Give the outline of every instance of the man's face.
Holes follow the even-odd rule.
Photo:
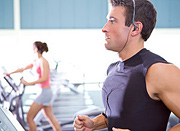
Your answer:
[[[128,37],[130,29],[130,27],[125,26],[125,17],[124,12],[125,14],[125,8],[121,6],[114,6],[116,7],[112,7],[112,9],[108,16],[108,20],[106,24],[104,26],[102,30],[105,34],[105,38],[106,42],[105,45],[106,49],[114,51],[119,53],[123,50],[126,45],[128,41]]]

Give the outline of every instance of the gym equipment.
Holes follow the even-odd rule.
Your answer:
[[[0,94],[1,92],[0,99],[0,104],[2,104],[6,99],[6,92],[5,92],[3,87],[1,83],[1,80],[0,82]]]
[[[68,88],[70,90],[69,95],[65,93],[61,93],[59,97],[61,100],[59,103],[60,104],[67,104],[65,105],[60,105],[60,106],[57,104],[59,100],[58,101],[58,93],[55,99],[54,97],[53,111],[58,119],[58,120],[61,125],[63,131],[69,131],[74,130],[73,125],[74,119],[77,114],[83,114],[91,116],[95,116],[101,113],[103,111],[98,108],[98,107],[91,105],[93,104],[89,101],[87,102],[88,99],[85,98],[86,95],[78,92],[75,87],[75,89],[73,90],[66,85],[70,85],[68,83],[66,84],[67,81],[65,81],[64,85],[63,83],[59,83],[59,85],[67,86],[67,90]],[[24,85],[22,88],[22,84],[17,85],[11,77],[7,76],[3,77],[12,88],[16,95],[12,100],[10,105],[10,109],[12,112],[14,114],[21,125],[25,130],[28,130],[28,127],[26,122],[24,118],[25,114],[24,109],[23,111],[22,97],[24,94],[25,89]],[[47,122],[43,116],[43,113],[40,111],[41,112],[39,118],[37,126],[37,130],[40,131],[47,131],[52,130],[52,129],[51,125]],[[59,89],[56,82],[51,86],[57,86],[56,89]],[[54,93],[60,92],[57,90],[53,90],[56,92]],[[80,100],[78,104],[77,100]],[[61,112],[59,115],[59,111]],[[67,114],[65,113],[66,111],[67,113]],[[70,102],[69,104],[67,103]]]
[[[25,120],[25,113],[23,107],[22,98],[23,94],[24,96],[25,88],[24,84],[22,88],[22,84],[17,85],[14,81],[10,76],[4,76],[4,78],[10,86],[11,88],[12,86],[13,93],[14,91],[16,95],[11,99],[10,104],[9,110],[12,112],[21,125],[25,130],[28,130],[28,128],[27,124]],[[39,112],[40,116],[37,115],[39,123],[39,126],[37,126],[37,130],[40,131],[47,130],[51,129],[51,125],[46,123],[46,125],[43,125],[43,123],[41,123],[41,119],[42,120],[44,116],[43,117],[43,112],[41,111]],[[65,125],[69,123],[69,120],[68,122],[63,122],[65,123],[61,125]],[[73,121],[73,117],[70,122],[72,123]],[[57,92],[59,91],[55,90],[53,91]],[[54,98],[53,98],[54,100],[56,99]],[[35,122],[37,122],[36,120]],[[54,96],[55,98],[55,95]]]
[[[8,86],[2,85],[1,80],[0,82],[0,95],[1,93],[0,98],[0,102],[3,106],[6,102],[9,102],[12,96],[14,90],[12,90],[14,89]]]
[[[180,123],[180,120],[175,114],[171,112],[168,122],[167,128],[166,131],[167,131],[174,126]]]
[[[27,124],[25,123],[24,114],[22,101],[22,97],[24,93],[25,89],[25,85],[20,83],[21,84],[17,85],[16,84],[13,79],[9,76],[4,76],[4,78],[7,82],[12,88],[16,95],[10,100],[10,105],[9,109],[16,118],[17,120],[25,130],[27,126]]]
[[[73,131],[74,129],[73,125],[74,119],[75,118],[77,114],[82,115],[87,115],[91,117],[93,117],[102,113],[105,110],[103,110],[97,106],[94,106],[92,101],[87,92],[85,93],[78,92],[78,91],[75,86],[74,89],[77,91],[72,90],[69,87],[68,81],[64,81],[65,82],[64,84],[61,76],[60,78],[60,74],[58,74],[55,72],[53,79],[52,85],[51,87],[59,85],[64,86],[66,87],[64,88],[60,88],[61,92],[58,94],[56,96],[53,103],[53,111],[56,118],[59,122],[63,131]],[[42,113],[42,117],[38,116],[40,123],[39,127],[40,127],[45,131],[51,130],[52,128],[50,124],[49,125],[47,121],[43,116],[43,114]],[[85,83],[77,83],[77,85],[81,85]],[[72,88],[73,86],[75,84],[72,84]],[[55,90],[52,91],[55,93],[57,93],[53,91]]]
[[[19,123],[15,118],[14,116],[9,110],[2,107],[0,107],[0,130],[3,131],[25,131]]]

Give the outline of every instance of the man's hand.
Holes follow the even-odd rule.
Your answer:
[[[114,128],[113,126],[112,130],[115,131],[131,131],[128,129],[122,129]]]
[[[74,125],[73,123],[75,130],[76,131],[92,131],[94,123],[92,120],[93,119],[91,119],[87,116],[79,116],[79,115],[75,118],[74,123]]]

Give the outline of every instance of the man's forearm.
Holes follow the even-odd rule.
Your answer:
[[[102,128],[107,128],[107,117],[106,119],[104,115],[100,115],[96,116],[93,120],[94,124],[93,130],[104,129]]]
[[[177,125],[173,127],[169,130],[167,131],[180,131],[180,124]]]

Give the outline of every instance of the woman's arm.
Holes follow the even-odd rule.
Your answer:
[[[10,76],[12,74],[22,72],[25,70],[30,69],[33,67],[33,64],[31,64],[24,67],[25,68],[20,68],[12,72],[8,73],[5,74]]]

